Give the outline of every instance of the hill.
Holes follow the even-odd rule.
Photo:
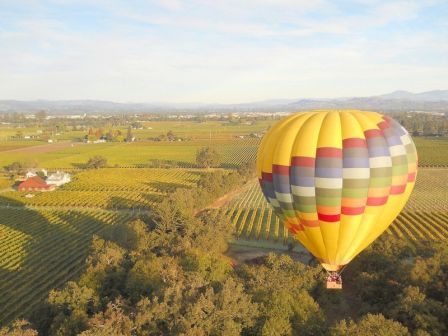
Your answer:
[[[216,104],[182,103],[173,104],[163,103],[124,103],[96,100],[33,100],[29,101],[9,100],[0,100],[0,112],[17,112],[32,113],[43,110],[53,114],[82,113],[96,114],[107,113],[159,113],[170,112],[181,113],[204,112],[252,112],[256,111],[265,112],[288,111],[328,108],[336,108],[340,109],[347,108],[386,111],[404,111],[415,110],[448,112],[448,90],[436,90],[418,93],[400,90],[381,95],[364,97],[348,97],[327,99],[323,98],[307,99],[276,99],[236,104]]]

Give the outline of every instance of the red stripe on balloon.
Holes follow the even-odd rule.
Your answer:
[[[406,184],[402,185],[395,185],[390,188],[390,194],[396,195],[404,193],[404,192],[406,188]]]
[[[273,173],[279,175],[289,175],[289,171],[290,167],[289,166],[279,165],[273,164],[272,169],[273,167]]]
[[[300,156],[296,156],[291,158],[291,165],[294,166],[310,167],[314,167],[315,165],[315,158],[309,157]]]
[[[341,209],[341,213],[344,215],[359,215],[363,213],[365,209],[364,205],[363,207],[342,207]]]
[[[367,205],[370,206],[376,206],[383,205],[387,202],[388,198],[388,196],[384,196],[386,197],[369,197],[367,200]]]
[[[317,148],[316,157],[333,157],[342,158],[342,149],[338,148],[328,147],[320,147],[322,148]]]
[[[266,181],[270,181],[271,183],[273,180],[272,173],[270,173],[262,172],[262,180]]]
[[[376,129],[372,129],[364,132],[364,133],[367,139],[368,138],[379,137],[383,137],[383,132],[380,130]]]
[[[292,224],[289,228],[288,230],[292,233],[295,234],[299,232],[304,230],[304,227],[302,225],[298,225]]]
[[[301,223],[303,226],[310,227],[318,227],[319,225],[319,221],[317,220],[307,220],[301,219]]]
[[[365,139],[357,138],[349,138],[343,140],[343,148],[347,148],[362,147],[367,147],[367,143],[366,143]]]
[[[336,222],[340,221],[340,214],[332,215],[318,213],[318,216],[319,220],[329,222]]]
[[[387,121],[383,121],[377,124],[377,126],[382,130],[383,130],[390,127],[389,123]]]

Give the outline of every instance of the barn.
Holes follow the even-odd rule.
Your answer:
[[[50,191],[55,189],[55,187],[56,186],[47,184],[42,178],[38,176],[33,176],[35,177],[31,177],[19,184],[18,189],[18,191]]]

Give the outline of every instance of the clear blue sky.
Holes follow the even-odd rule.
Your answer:
[[[305,98],[373,95],[401,89],[417,92],[436,89],[448,89],[448,1],[383,1],[271,0],[115,1],[111,0],[73,1],[69,0],[47,1],[0,0],[0,99],[99,99],[126,102],[191,102],[236,103],[278,98]]]

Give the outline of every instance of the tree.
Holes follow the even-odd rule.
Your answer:
[[[79,286],[85,286],[89,288],[94,289],[96,294],[103,299],[105,298],[112,299],[119,296],[120,290],[123,286],[125,274],[125,269],[122,267],[125,260],[125,250],[120,247],[116,244],[112,242],[103,240],[95,236],[92,243],[92,254],[87,258],[86,265],[86,270],[79,282]]]
[[[23,139],[24,136],[23,131],[20,130],[16,132],[15,138],[18,139]]]
[[[35,159],[31,158],[26,160],[22,163],[22,167],[26,169],[28,169],[37,168],[39,165],[39,163],[37,159]]]
[[[45,120],[47,116],[47,112],[43,110],[40,110],[42,111],[38,111],[35,115],[36,120],[37,119],[39,123],[41,123]]]
[[[137,302],[141,297],[162,296],[166,288],[173,285],[183,277],[181,269],[174,258],[167,256],[156,257],[154,254],[149,256],[145,256],[138,260],[129,272],[126,282],[126,290],[132,302]]]
[[[99,301],[95,294],[94,290],[85,286],[80,286],[75,282],[70,281],[64,289],[60,290],[52,290],[47,301],[48,306],[47,315],[52,317],[50,331],[51,334],[60,335],[76,335],[82,331],[87,329],[89,315],[93,312]]]
[[[219,166],[221,160],[221,156],[220,155],[214,148],[209,147],[205,147],[198,150],[196,156],[196,162],[199,167],[207,168]]]
[[[21,168],[22,170],[22,164],[20,162],[16,161],[4,167],[6,171],[10,172],[11,173],[17,173]]]
[[[195,331],[190,334],[215,335],[240,335],[243,329],[253,326],[258,312],[258,306],[252,302],[250,296],[245,293],[244,288],[240,283],[229,277],[223,284],[221,288],[216,290],[209,286],[201,295],[195,295],[195,301],[185,300],[186,310],[183,319],[181,319],[183,327],[185,331]]]
[[[390,313],[392,317],[405,325],[411,330],[422,330],[431,335],[446,335],[447,330],[444,321],[448,313],[447,309],[440,303],[431,299],[427,299],[425,294],[421,292],[418,287],[408,286],[399,297],[398,303],[394,303]]]
[[[174,141],[176,137],[173,131],[171,130],[169,130],[166,135],[166,136],[169,142],[170,141]]]
[[[255,161],[251,160],[252,161],[248,161],[242,164],[238,167],[238,173],[243,177],[247,179],[248,179],[255,176]]]
[[[37,331],[32,329],[29,323],[25,320],[18,320],[14,322],[13,321],[12,326],[8,327],[2,327],[0,330],[0,336],[35,336],[39,335]]]
[[[87,163],[86,166],[88,168],[92,168],[96,169],[103,168],[107,166],[107,159],[101,156],[95,156],[91,158],[90,158]]]
[[[109,303],[105,312],[101,312],[92,317],[89,322],[90,329],[80,334],[82,336],[98,336],[121,335],[132,335],[133,327],[133,323],[131,319],[126,315],[122,307],[122,302],[119,300],[113,303]]]
[[[398,322],[386,318],[381,314],[375,315],[367,314],[357,323],[351,320],[348,321],[344,320],[340,321],[337,325],[332,328],[331,332],[331,336],[392,336],[409,336],[410,334],[407,328]]]
[[[134,138],[133,134],[132,133],[132,129],[130,125],[127,130],[126,141],[127,142],[132,142]]]

